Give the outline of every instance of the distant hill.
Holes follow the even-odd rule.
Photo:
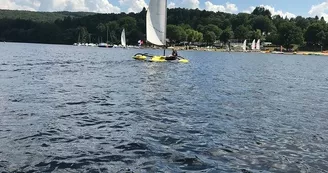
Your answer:
[[[64,18],[69,16],[75,18],[85,17],[86,16],[95,14],[96,13],[86,12],[70,12],[66,11],[58,12],[35,12],[31,11],[11,10],[4,10],[0,9],[0,19],[6,18],[9,19],[20,19],[29,20],[37,22],[53,22],[58,19],[64,19]]]
[[[168,9],[167,16],[167,37],[170,41],[170,45],[179,44],[185,42],[193,44],[201,43],[208,46],[215,45],[231,45],[228,43],[241,43],[247,40],[249,44],[253,40],[259,40],[282,46],[287,49],[295,48],[301,50],[328,50],[328,25],[323,17],[306,17],[298,16],[294,18],[288,18],[277,15],[272,15],[271,12],[263,7],[256,7],[251,14],[245,13],[232,14],[221,12],[217,12],[195,9],[190,9],[178,8]],[[120,38],[123,27],[126,32],[127,44],[137,44],[139,40],[146,40],[146,8],[138,13],[115,13],[105,14],[82,12],[37,12],[10,10],[0,10],[0,41],[15,42],[44,43],[60,44],[87,43],[96,43],[107,42],[113,44],[120,44]]]

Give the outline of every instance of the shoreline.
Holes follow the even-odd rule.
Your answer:
[[[260,50],[262,51],[249,51],[245,52],[241,51],[231,51],[231,53],[235,52],[242,53],[255,53],[272,54],[289,55],[306,55],[323,56],[328,56],[328,51],[299,51],[289,52],[271,51],[266,51]],[[172,49],[173,48],[180,51],[203,51],[220,52],[230,52],[225,49],[209,48],[200,47],[192,49],[185,49],[185,47],[177,46],[173,47],[169,47],[168,49]]]
[[[249,51],[245,52],[241,51],[231,51],[231,53],[256,53],[271,54],[290,55],[303,55],[322,56],[328,56],[328,51],[301,51],[289,52],[271,51],[266,51],[260,50],[262,51]],[[230,52],[225,49],[212,48],[200,47],[188,49],[187,50],[185,46],[176,46],[172,47],[168,47],[167,50],[173,49],[173,48],[179,51],[200,51],[219,52]],[[71,45],[64,44],[60,44],[42,43],[37,43],[19,42],[0,42],[1,43],[8,44],[12,43],[23,44],[39,44],[58,45],[65,45],[69,46]],[[141,49],[145,48],[154,49],[163,49],[159,47],[141,47]],[[89,46],[84,46],[87,47],[91,47]]]

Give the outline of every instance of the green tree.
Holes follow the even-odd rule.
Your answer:
[[[252,14],[255,15],[259,15],[266,16],[270,18],[271,18],[271,14],[272,15],[270,11],[269,10],[264,8],[265,7],[257,7],[253,10]]]
[[[203,34],[195,30],[189,29],[186,30],[187,37],[187,41],[190,42],[202,41],[203,39]]]
[[[321,47],[325,41],[327,37],[326,32],[322,30],[323,31],[321,31],[315,35],[317,36],[315,37],[319,38],[319,39],[318,43]]]
[[[144,39],[144,34],[140,31],[138,29],[134,29],[130,31],[128,35],[126,35],[127,40],[127,44],[132,45],[137,44],[138,40],[144,40],[145,38]]]
[[[321,32],[321,31],[325,31],[326,29],[324,25],[321,23],[317,22],[312,24],[307,28],[307,29],[304,35],[305,40],[307,43],[318,44],[318,43],[323,41],[324,38],[317,34]]]
[[[204,26],[200,24],[198,25],[197,26],[196,30],[200,32],[205,33],[205,26]]]
[[[192,29],[187,29],[186,31],[187,37],[187,41],[190,42],[195,42],[197,38],[197,34],[198,32]]]
[[[167,28],[167,36],[170,40],[171,41],[174,43],[178,41],[185,41],[187,37],[187,35],[186,31],[184,31],[182,27],[174,25],[168,25]]]
[[[251,32],[251,37],[254,39],[264,39],[262,38],[262,34],[261,30],[257,29],[257,30]]]
[[[212,31],[207,31],[204,36],[204,41],[208,44],[206,45],[210,45],[213,44],[216,38],[216,36],[214,32]]]
[[[233,37],[233,33],[231,29],[232,28],[228,28],[224,30],[220,37],[220,41],[224,42],[222,43],[227,43],[229,40],[230,39]]]
[[[89,39],[89,35],[88,31],[86,27],[78,27],[77,30],[77,32],[80,37],[81,44],[82,43],[87,43]]]
[[[97,26],[98,34],[99,35],[101,40],[100,40],[102,43],[104,32],[106,31],[106,27],[103,23],[99,23]]]
[[[236,30],[237,27],[242,25],[244,26],[249,25],[250,21],[250,15],[246,13],[241,13],[237,14],[233,19],[232,17],[232,29],[235,30]]]
[[[310,24],[309,20],[306,19],[301,16],[297,16],[295,19],[296,26],[300,27],[302,30],[306,30],[309,26]]]
[[[199,32],[197,32],[197,33],[196,37],[197,35],[196,40],[198,42],[202,42],[203,40],[203,36],[204,38],[203,33]]]
[[[189,24],[180,24],[179,26],[183,29],[185,30],[189,29],[193,29],[192,28]]]
[[[181,35],[180,39],[176,40],[180,42],[182,41],[186,41],[187,39],[187,35],[185,30],[183,30],[180,26],[179,28]]]
[[[110,42],[114,43],[118,41],[118,39],[117,34],[120,33],[120,29],[119,24],[115,21],[111,21],[107,23],[106,26],[107,31],[106,36],[107,41]]]
[[[228,27],[232,27],[231,21],[228,19],[223,19],[225,18],[221,19],[224,21],[220,23],[219,27],[224,30],[225,29],[230,28]]]
[[[204,31],[203,32],[207,31],[211,31],[215,33],[217,39],[218,38],[219,38],[222,33],[222,30],[217,26],[212,24],[208,24],[210,25],[206,25],[204,28]]]
[[[322,22],[326,22],[323,16],[320,18],[321,23]]]
[[[300,28],[295,25],[295,23],[283,23],[278,29],[278,37],[280,44],[284,46],[286,48],[292,48],[292,44],[302,44],[303,42],[303,34],[301,28]]]
[[[135,18],[128,16],[124,17],[123,17],[118,20],[118,23],[121,28],[125,28],[127,32],[128,31],[132,31],[131,30],[136,28],[137,24],[137,22]]]
[[[271,20],[272,19],[270,19],[266,16],[258,16],[253,19],[253,29],[256,30],[258,29],[262,31],[267,33],[272,31],[274,26]]]
[[[241,25],[237,27],[234,32],[234,35],[236,39],[245,39],[249,38],[250,34],[250,32],[248,28],[243,25]]]

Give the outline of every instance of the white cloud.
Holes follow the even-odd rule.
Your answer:
[[[264,7],[264,8],[269,10],[270,11],[272,15],[280,15],[282,17],[295,18],[296,16],[295,14],[288,12],[284,12],[280,10],[278,10],[276,11],[274,7],[267,5],[259,5],[260,7]],[[250,13],[252,13],[255,8],[254,6],[250,6],[248,10],[244,10],[243,12]]]
[[[209,1],[206,1],[205,4],[205,10],[217,12],[219,11],[222,12],[230,13],[234,13],[238,12],[238,9],[236,5],[228,2],[227,2],[224,7],[224,5],[215,5]]]
[[[86,5],[89,9],[89,11],[94,11],[102,13],[112,12],[114,13],[118,13],[122,10],[118,7],[113,5],[107,0],[84,0]]]
[[[46,0],[0,0],[0,9],[24,10],[37,11],[81,11],[91,12],[106,13],[117,13],[121,12],[121,8],[110,3],[111,0]],[[117,0],[122,8],[127,9],[127,12],[140,12],[143,8],[148,6],[145,0]],[[226,4],[218,5],[214,4],[208,0],[205,3],[205,10],[218,12],[217,11],[232,13],[237,13],[238,9],[236,5],[228,2]],[[200,0],[179,0],[179,2],[171,0],[168,4],[168,8],[184,7],[191,9],[200,8]],[[328,13],[324,12],[328,9],[328,0],[327,1],[317,5],[313,5],[309,13],[309,14],[313,16],[317,15],[321,17],[322,15],[328,22]],[[284,17],[286,16],[290,18],[293,17],[297,17],[294,14],[277,10],[273,7],[268,5],[259,5],[267,9],[269,9],[272,15],[280,15]],[[242,12],[251,13],[256,7],[252,6]]]
[[[246,10],[242,11],[245,13],[252,13],[254,11],[255,7],[253,6],[250,7]]]
[[[200,4],[199,0],[182,0],[181,5],[182,6],[187,8],[194,9],[199,8],[199,4]]]
[[[144,6],[145,7],[147,8],[147,5],[145,1],[143,0],[119,0],[120,5],[123,6],[128,6],[128,12],[140,12]]]
[[[168,5],[168,8],[175,8],[176,6],[174,2],[170,2]]]
[[[322,3],[321,4],[315,5],[313,5],[308,13],[312,16],[316,16],[316,15],[320,17],[324,17],[327,22],[328,20],[328,14],[324,11],[328,10],[328,1]]]
[[[23,10],[36,11],[38,6],[40,6],[40,2],[37,0],[19,0],[15,1],[9,0],[0,0],[0,9],[10,9]]]
[[[88,12],[109,13],[118,13],[121,11],[119,7],[113,5],[107,0],[0,0],[0,9],[24,10],[39,11],[61,11],[65,10],[70,11],[84,11]]]

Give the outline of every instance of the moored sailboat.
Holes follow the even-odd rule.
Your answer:
[[[256,44],[256,50],[259,51],[261,50],[260,45],[260,40],[259,38]]]
[[[123,29],[121,35],[121,45],[123,48],[127,48],[126,41],[125,29]]]
[[[242,48],[244,53],[245,52],[247,51],[247,40],[244,40]]]
[[[98,47],[103,48],[112,48],[113,46],[114,45],[109,45],[108,42],[108,27],[107,29],[107,39],[106,43],[102,43],[104,42],[98,44]]]
[[[254,39],[251,46],[251,50],[254,51],[256,47],[256,43],[255,39]]]

